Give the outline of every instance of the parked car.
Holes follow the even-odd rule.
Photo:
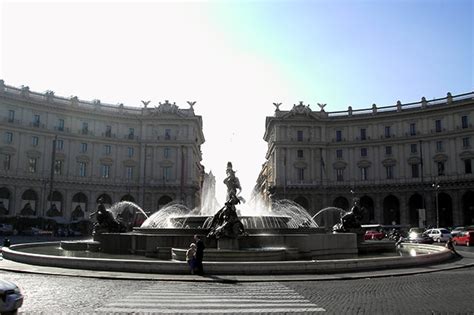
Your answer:
[[[425,244],[433,244],[434,242],[433,238],[423,233],[418,233],[413,231],[409,233],[408,237],[404,238],[403,241],[404,242],[410,243]]]
[[[364,239],[365,240],[382,240],[385,236],[386,235],[382,232],[374,230],[368,230],[365,232]]]
[[[472,244],[474,244],[474,231],[463,231],[454,236],[453,239],[454,244],[460,245],[464,245],[469,246]]]
[[[466,231],[467,228],[463,226],[459,226],[459,227],[454,228],[451,232],[452,237],[454,237],[460,233],[464,231]]]
[[[20,290],[17,285],[12,282],[5,280],[0,280],[0,314],[15,314],[20,307],[22,306],[23,302],[23,296]]]
[[[434,241],[441,242],[445,242],[452,238],[451,234],[447,229],[443,228],[436,228],[432,229],[429,229],[423,233],[433,238]]]
[[[0,235],[12,235],[14,230],[12,225],[0,223]]]
[[[426,230],[425,228],[415,227],[411,228],[410,228],[408,232],[408,234],[413,233],[420,233],[420,234],[425,232]]]

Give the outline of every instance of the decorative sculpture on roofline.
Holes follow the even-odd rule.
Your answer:
[[[196,103],[196,101],[187,101],[187,102],[190,107],[189,109],[193,110],[195,108],[193,108]]]
[[[235,239],[239,236],[245,234],[244,226],[238,217],[236,205],[246,200],[240,196],[241,188],[239,180],[235,175],[235,172],[232,168],[232,163],[228,161],[226,172],[227,176],[224,180],[224,183],[227,187],[227,200],[224,207],[217,212],[214,216],[211,223],[208,235],[209,238],[213,237],[217,239],[222,238],[230,238]]]

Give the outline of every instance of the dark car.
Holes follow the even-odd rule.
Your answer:
[[[23,296],[19,288],[12,282],[5,280],[0,279],[0,314],[16,314],[18,309],[22,306],[23,302]]]
[[[434,242],[433,238],[425,234],[421,233],[411,232],[407,237],[403,239],[403,242],[411,243],[426,244],[433,244]]]

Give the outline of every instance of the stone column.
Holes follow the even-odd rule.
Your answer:
[[[377,222],[381,224],[383,223],[383,206],[382,197],[380,193],[378,193],[374,196],[373,200],[374,204],[374,218],[375,222]]]
[[[453,224],[454,226],[461,225],[464,223],[464,217],[462,199],[463,194],[467,191],[463,190],[461,191],[455,190],[451,192],[452,198],[452,206]]]
[[[69,220],[71,217],[71,216],[73,209],[71,209],[72,207],[72,191],[71,191],[68,189],[67,188],[64,192],[63,197],[63,202],[62,209],[63,217]]]
[[[407,193],[403,193],[399,195],[400,205],[400,224],[409,224],[409,213],[408,198]]]

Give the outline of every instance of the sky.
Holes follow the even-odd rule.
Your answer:
[[[283,103],[280,110],[288,110],[300,101],[318,111],[317,103],[326,103],[326,111],[367,108],[375,103],[381,106],[418,101],[424,96],[428,99],[444,97],[448,91],[454,95],[474,91],[473,37],[474,5],[471,0],[372,0],[325,0],[303,1],[297,0],[223,1],[80,1],[0,0],[0,79],[10,86],[29,86],[32,91],[53,90],[57,96],[77,96],[83,100],[100,99],[102,103],[141,106],[141,100],[151,100],[150,106],[169,100],[184,108],[188,107],[186,101],[196,101],[195,112],[203,117],[205,143],[202,147],[204,167],[216,176],[217,199],[222,203],[225,197],[224,177],[227,162],[231,160],[243,187],[242,195],[248,199],[265,158],[267,145],[263,139],[266,117],[274,114],[274,102]]]

